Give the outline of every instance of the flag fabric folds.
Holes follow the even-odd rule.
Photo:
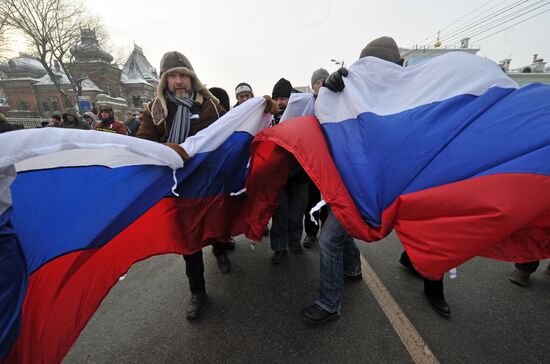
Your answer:
[[[8,178],[2,178],[0,190],[5,196],[0,218],[0,268],[11,274],[0,279],[0,287],[2,308],[0,334],[0,353],[9,362],[54,362],[62,359],[110,289],[133,263],[156,254],[173,253],[193,253],[209,243],[211,239],[238,235],[244,231],[244,223],[238,223],[245,198],[230,195],[244,188],[249,157],[249,146],[255,134],[269,124],[269,116],[263,113],[266,101],[256,97],[181,144],[192,158],[186,165],[173,150],[159,143],[107,133],[49,128],[13,132],[0,135],[0,165]]]
[[[347,231],[357,238],[368,241],[379,240],[395,229],[416,268],[428,278],[438,279],[444,273],[474,256],[483,256],[510,261],[524,262],[550,257],[550,138],[550,86],[534,84],[519,89],[492,61],[459,52],[442,56],[408,69],[373,57],[362,58],[350,67],[343,92],[334,93],[323,87],[314,107],[319,123],[311,116],[294,119],[259,134],[254,141],[249,184],[254,184],[253,177],[261,174],[272,152],[286,150],[297,159],[320,189],[323,196]],[[269,199],[269,192],[249,186],[250,198]],[[249,219],[265,222],[265,213],[258,212]]]
[[[297,162],[304,168],[344,228],[354,237],[367,241],[378,241],[394,229],[418,271],[428,278],[439,279],[443,273],[475,256],[520,262],[550,258],[550,87],[536,83],[519,89],[492,61],[455,51],[407,69],[369,56],[351,65],[343,92],[334,93],[322,87],[318,98],[304,94],[292,97],[285,121],[267,130],[271,116],[264,114],[265,99],[250,99],[181,145],[192,158],[184,164],[176,153],[162,144],[111,134],[77,130],[46,129],[17,131],[0,135],[0,361],[19,362],[61,361],[110,289],[133,263],[157,254],[170,253],[190,254],[209,244],[212,239],[224,239],[244,233],[252,240],[260,240],[277,202],[279,192]]]

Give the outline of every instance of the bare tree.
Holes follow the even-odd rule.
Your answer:
[[[54,84],[61,94],[66,104],[71,104],[71,97],[62,86],[61,79],[52,68],[53,60],[57,61],[65,73],[71,87],[76,91],[77,95],[81,94],[81,83],[88,75],[73,74],[68,66],[72,60],[70,50],[79,40],[81,28],[99,27],[99,19],[85,15],[84,6],[78,2],[66,0],[1,0],[0,5],[0,18],[5,17],[7,25],[17,30],[27,38],[33,53],[43,66]]]
[[[0,13],[0,61],[4,59],[5,58],[7,53],[10,49],[8,42],[9,40],[7,34],[8,27],[7,16],[4,14]]]

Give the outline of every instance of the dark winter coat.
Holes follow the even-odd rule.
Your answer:
[[[71,108],[67,108],[63,114],[62,116],[62,120],[61,127],[64,128],[69,128],[78,129],[89,130],[91,129],[89,125],[83,121],[82,121],[80,116],[76,110],[77,109]],[[68,115],[72,115],[76,118],[73,122],[68,120]]]
[[[132,136],[136,136],[140,126],[140,121],[134,118],[130,120],[129,120],[124,123],[128,130],[128,135]]]
[[[154,101],[151,101],[148,105],[142,116],[142,122],[136,137],[163,143],[167,142],[172,124],[172,120],[177,110],[177,106],[169,102],[167,103],[168,113],[163,122],[157,125],[153,121],[151,111]],[[191,121],[189,137],[194,135],[214,122],[226,112],[224,108],[212,98],[205,99],[201,94],[197,94],[194,103],[191,108],[191,115],[197,114],[199,119],[192,119]]]

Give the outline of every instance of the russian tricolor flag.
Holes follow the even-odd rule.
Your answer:
[[[395,230],[417,269],[426,277],[437,279],[444,273],[474,256],[483,256],[510,261],[523,262],[550,257],[550,86],[535,84],[520,88],[492,61],[457,51],[407,69],[371,56],[361,59],[350,67],[343,92],[334,93],[323,87],[315,105],[315,115],[289,120],[258,135],[254,141],[248,192],[251,198],[268,198],[268,192],[253,188],[255,175],[262,179],[262,170],[271,168],[268,162],[290,165],[288,151],[299,161],[315,183],[345,229],[355,237],[368,241],[378,240]],[[250,219],[265,222],[265,214],[258,213]],[[278,157],[269,159],[275,150]]]
[[[0,189],[0,357],[10,362],[60,362],[110,289],[133,263],[157,254],[170,253],[192,253],[207,245],[211,239],[228,237],[244,233],[244,209],[246,198],[231,195],[243,189],[250,155],[249,146],[255,134],[269,124],[270,116],[263,113],[265,99],[256,98],[225,115],[208,128],[189,138],[181,145],[192,158],[184,165],[177,153],[159,143],[107,133],[49,128],[11,132],[0,135],[0,170],[2,177]]]

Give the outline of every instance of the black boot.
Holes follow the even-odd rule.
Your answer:
[[[444,296],[443,283],[443,277],[439,280],[435,281],[424,278],[424,293],[427,298],[436,312],[442,316],[446,317],[450,317],[451,311],[446,301]]]
[[[192,293],[191,299],[188,305],[186,312],[186,318],[189,320],[194,320],[200,317],[206,305],[207,297],[206,292],[199,293]]]
[[[225,253],[218,255],[214,255],[216,259],[219,269],[223,274],[227,274],[231,273],[232,269],[231,263],[226,254]]]

